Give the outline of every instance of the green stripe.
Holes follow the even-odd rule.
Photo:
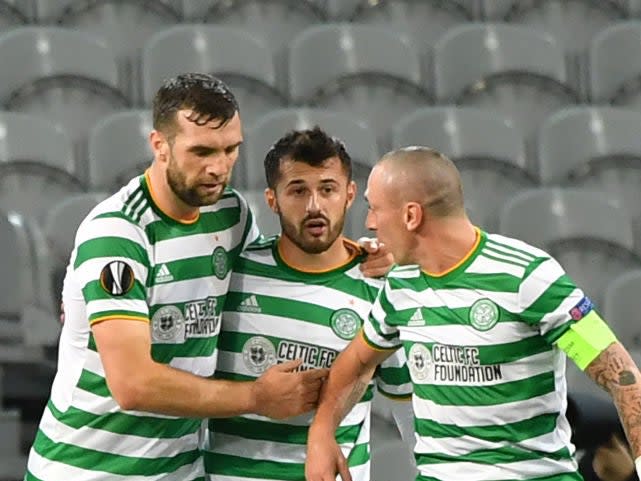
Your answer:
[[[122,412],[117,412],[100,415],[87,412],[72,406],[63,412],[59,410],[49,401],[47,406],[55,418],[60,422],[74,429],[90,428],[122,435],[131,435],[153,439],[174,439],[191,434],[197,433],[201,425],[201,419],[170,419],[147,416],[141,416],[133,415]]]
[[[262,315],[270,315],[275,316],[286,322],[290,320],[294,320],[306,322],[316,325],[327,327],[329,335],[330,324],[330,320],[336,309],[327,308],[322,305],[298,300],[291,298],[284,299],[283,297],[255,294],[257,300],[260,306]],[[240,304],[252,294],[248,292],[240,292],[230,291],[227,296],[225,303],[224,310],[228,312],[239,312],[242,317],[243,315]],[[265,283],[274,282],[266,278]],[[361,327],[364,320],[359,317]],[[307,288],[313,288],[311,285]]]
[[[533,258],[525,259],[524,258],[502,250],[500,250],[491,245],[487,245],[481,255],[500,262],[504,262],[513,265],[523,268],[525,268],[534,260]]]
[[[148,319],[148,315],[136,311],[120,310],[109,310],[105,311],[101,311],[94,313],[89,316],[89,321],[90,323],[97,319],[106,318],[116,318],[126,316]]]
[[[554,452],[546,452],[530,450],[513,446],[504,446],[496,449],[483,449],[462,455],[447,455],[442,453],[416,454],[417,464],[422,465],[439,464],[459,462],[466,462],[484,465],[492,465],[534,460],[539,460],[543,458],[553,459],[558,461],[571,459],[571,455],[567,447]]]
[[[522,318],[527,322],[533,325],[538,324],[545,315],[556,311],[559,307],[572,293],[576,289],[575,285],[567,275],[563,274],[560,278],[555,281],[528,307],[521,313]]]
[[[234,266],[234,274],[238,276],[249,275],[265,278],[265,282],[273,282],[278,280],[299,285],[302,283],[306,286],[328,286],[332,289],[369,302],[374,302],[379,288],[368,284],[363,280],[354,279],[344,274],[360,262],[356,259],[337,269],[323,273],[309,273],[297,271],[290,267],[282,265],[278,266],[263,264],[241,255]]]
[[[300,481],[305,479],[304,468],[304,463],[287,463],[265,460],[259,460],[217,453],[204,452],[205,466],[206,473],[221,475],[245,477],[261,479],[269,479],[293,481]],[[369,459],[369,448],[367,444],[358,444],[352,449],[347,459],[349,467],[359,466],[366,463]]]
[[[208,338],[190,338],[181,344],[152,344],[152,357],[154,361],[161,363],[169,363],[175,357],[206,357],[211,356],[217,347],[218,342],[217,337],[212,337]]]
[[[483,290],[493,292],[518,293],[520,282],[520,278],[507,273],[488,274],[472,273],[464,273],[466,274],[448,283],[448,289],[458,289]],[[500,259],[495,259],[502,262]],[[439,294],[437,289],[436,294]]]
[[[529,378],[516,381],[512,381],[494,385],[476,386],[448,386],[419,384],[414,386],[415,395],[422,399],[429,400],[441,406],[488,406],[527,400],[555,391],[555,381],[554,372],[550,371],[533,376]]]
[[[386,384],[391,385],[399,385],[409,383],[411,382],[409,371],[406,365],[400,367],[381,367],[380,365],[376,372],[376,376],[382,381]]]
[[[98,396],[108,398],[112,397],[106,382],[105,378],[102,377],[85,369],[83,369],[77,385],[78,388],[86,391]]]
[[[151,281],[152,285],[156,285],[155,281],[157,273],[163,265],[166,265],[173,277],[173,281],[182,281],[207,277],[214,276],[214,267],[211,254],[203,256],[193,257],[162,263],[155,265],[152,270],[150,275],[148,276]],[[164,284],[168,282],[161,282],[157,284]]]
[[[145,226],[147,236],[152,244],[171,239],[195,235],[221,232],[236,226],[240,221],[240,210],[238,206],[221,209],[213,212],[201,212],[198,221],[192,224],[183,224],[176,222],[166,222],[163,220],[154,221]]]
[[[490,365],[515,362],[521,359],[552,350],[552,346],[541,336],[535,335],[512,343],[496,344],[488,346],[477,346],[479,350],[479,361],[481,365]]]
[[[146,301],[147,296],[144,285],[140,283],[138,279],[135,279],[132,289],[125,294],[116,297],[102,288],[100,281],[96,280],[89,281],[82,289],[84,299],[88,302],[98,300],[112,300],[116,302],[123,299],[130,300],[141,300]],[[147,315],[143,313],[142,315]]]
[[[108,212],[102,213],[93,218],[95,219],[108,218],[116,218],[124,220],[134,225],[138,224],[129,216],[125,214],[121,211],[114,211],[112,212]]]
[[[257,420],[239,417],[233,418],[217,418],[209,420],[209,427],[214,433],[221,433],[247,439],[269,442],[274,442],[299,445],[304,446],[307,442],[309,426],[303,426]],[[337,429],[336,434],[337,442],[343,444],[351,444],[355,443],[362,428],[362,424],[350,426],[342,426]]]
[[[122,237],[108,236],[88,240],[79,245],[77,251],[77,255],[74,264],[74,268],[76,269],[85,262],[91,259],[98,258],[103,258],[122,257],[131,259],[147,267],[149,266],[149,262],[147,254],[143,246],[131,240]]]
[[[569,319],[568,321],[548,331],[544,334],[545,338],[550,344],[554,344],[560,337],[568,331],[575,321]]]
[[[490,442],[501,442],[505,441],[515,443],[553,432],[556,428],[559,413],[547,413],[524,420],[512,423],[502,424],[493,424],[485,426],[468,426],[462,427],[455,424],[442,424],[429,419],[416,419],[415,424],[417,435],[437,438],[455,438],[465,436],[469,436]]]
[[[201,456],[197,449],[175,455],[171,457],[164,457],[152,459],[118,455],[92,449],[84,448],[65,443],[55,442],[46,436],[42,431],[38,430],[34,444],[34,450],[41,456],[53,461],[92,471],[127,476],[152,476],[169,473],[173,473],[185,465],[190,465],[198,461]],[[95,444],[100,444],[97,440]]]

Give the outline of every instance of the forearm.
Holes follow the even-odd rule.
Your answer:
[[[120,386],[119,394],[116,398],[122,408],[176,416],[193,417],[230,417],[255,411],[255,400],[252,394],[252,382],[239,382],[207,379],[163,364],[152,363],[137,374],[132,375],[125,386]]]
[[[641,456],[641,373],[628,353],[619,342],[615,342],[605,350],[587,367],[586,372],[593,380],[611,395],[618,412],[634,458]]]

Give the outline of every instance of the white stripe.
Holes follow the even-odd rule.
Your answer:
[[[535,258],[540,257],[549,257],[549,254],[542,250],[538,248],[520,240],[514,238],[508,237],[498,234],[489,234],[488,239],[494,247],[497,244],[502,244],[515,249],[523,251],[527,254]]]
[[[470,481],[470,476],[473,472],[474,481],[481,481],[510,480],[514,479],[523,480],[546,475],[574,472],[576,469],[572,461],[556,461],[549,458],[543,458],[532,460],[492,465],[467,462],[450,462],[441,464],[419,465],[419,470],[423,476],[432,477],[449,481]]]
[[[75,389],[73,395],[72,406],[90,413],[97,415],[102,415],[107,413],[122,412],[130,415],[166,419],[179,419],[178,417],[148,412],[129,410],[122,410],[113,397],[102,397],[81,389]]]
[[[404,279],[411,278],[416,278],[420,277],[421,273],[420,269],[415,266],[411,267],[413,268],[403,269],[396,268],[389,272],[387,276],[393,278],[400,278]]]
[[[481,254],[473,262],[465,271],[467,273],[490,274],[497,273],[503,274],[504,273],[509,274],[518,278],[522,278],[525,272],[525,268],[517,266],[513,264],[492,259]]]
[[[218,350],[214,349],[213,353],[208,356],[197,356],[187,358],[183,357],[175,357],[170,361],[169,365],[177,369],[189,372],[195,375],[203,377],[209,377],[213,375],[215,370],[218,356]]]
[[[246,274],[233,274],[230,284],[230,291],[237,291],[270,297],[279,296],[321,306],[328,309],[336,310],[348,307],[359,313],[364,318],[371,309],[372,303],[328,286],[314,287],[300,283]],[[322,303],[319,303],[319,290],[322,290]],[[349,301],[355,301],[352,306]]]
[[[384,285],[384,280],[379,278],[375,278],[365,277],[360,269],[360,264],[345,272],[345,274],[352,279],[362,281],[366,283],[370,286],[378,290]]]
[[[148,316],[148,306],[145,301],[139,300],[124,299],[117,297],[106,300],[105,299],[89,301],[86,305],[86,312],[88,317],[100,312],[114,310],[123,310],[132,311],[138,313],[144,317]]]
[[[211,256],[214,250],[218,246],[222,246],[228,251],[235,247],[240,239],[235,239],[235,225],[227,229],[213,233],[206,233],[172,238],[156,242],[154,246],[155,257],[154,260],[157,264],[203,256]]]
[[[563,443],[556,432],[551,432],[516,443],[508,442],[493,442],[485,440],[472,436],[448,437],[440,437],[436,438],[427,436],[420,436],[420,441],[415,449],[415,453],[426,454],[441,454],[449,456],[464,456],[478,450],[495,450],[504,447],[522,448],[529,451],[553,452],[569,446]]]
[[[216,212],[224,209],[231,208],[240,208],[240,202],[237,196],[232,196],[221,199],[214,204],[206,206],[200,208],[201,213],[207,213]]]
[[[37,478],[48,481],[102,481],[106,479],[112,480],[131,481],[157,481],[166,480],[169,478],[179,480],[193,479],[203,475],[204,468],[202,459],[200,458],[191,465],[185,465],[169,476],[166,474],[161,474],[157,476],[148,476],[136,475],[125,476],[108,473],[108,474],[78,468],[58,462],[50,461],[36,453],[32,448],[29,456],[28,465],[29,472]]]
[[[209,481],[265,481],[265,478],[241,477],[218,474],[216,475],[211,474],[207,474],[206,479]],[[269,481],[291,481],[287,479],[278,478],[272,478],[271,476]],[[368,479],[364,481],[369,481]]]
[[[533,416],[557,411],[561,405],[559,393],[552,392],[544,395],[528,399],[495,405],[483,406],[441,406],[429,400],[418,398],[415,394],[412,399],[416,418],[432,420],[441,424],[454,424],[460,427],[471,427],[500,425],[518,422],[529,419]]]
[[[86,426],[80,429],[74,429],[56,420],[50,410],[46,408],[39,427],[46,436],[56,443],[64,443],[92,450],[123,456],[152,459],[164,457],[172,457],[198,448],[198,432],[177,438],[164,439],[156,438],[149,438],[132,435],[115,434],[107,431],[95,429]]]
[[[520,267],[521,265],[523,272],[530,262],[508,255],[501,252],[497,252],[490,249],[484,249],[481,254],[483,256],[489,256],[497,258],[506,261],[502,264],[506,264],[510,263],[519,265]],[[468,272],[467,268],[465,272]]]
[[[135,195],[125,202],[124,207],[124,214],[133,217],[134,207],[144,196],[144,192],[141,188]],[[141,200],[143,205],[146,203],[146,200]]]
[[[141,215],[144,211],[146,209],[150,207],[149,203],[147,199],[145,199],[139,204],[134,212],[133,211],[132,217],[135,219]]]
[[[144,243],[145,235],[141,228],[124,219],[116,217],[106,217],[104,218],[95,218],[79,227],[76,238],[76,246],[78,246],[86,241],[107,236],[112,237],[118,237],[130,240],[138,244],[144,249],[147,249]]]
[[[239,255],[245,259],[268,266],[272,267],[277,265],[276,261],[273,256],[272,252],[271,247],[266,247],[259,250],[250,250],[244,251]]]
[[[512,257],[513,258],[515,257],[522,261],[525,261],[527,265],[532,262],[536,257],[536,256],[530,254],[526,254],[510,248],[503,244],[498,243],[489,239],[487,243],[486,242],[486,247],[494,250],[499,251]]]
[[[385,383],[380,379],[378,377],[376,382],[378,387],[385,393],[400,396],[407,396],[411,395],[413,391],[413,387],[412,383],[394,384],[389,384]]]
[[[387,291],[389,302],[393,305],[396,310],[414,309],[418,307],[422,307],[431,308],[435,307],[464,308],[469,307],[478,300],[483,299],[490,299],[498,305],[511,312],[520,312],[519,304],[518,293],[494,291],[463,289],[442,289],[436,290],[429,288],[419,292],[409,289],[392,289]]]
[[[556,260],[549,258],[535,268],[525,280],[523,280],[520,288],[521,296],[520,302],[521,310],[525,310],[529,307],[558,279],[564,274],[564,270]]]
[[[86,349],[85,356],[85,360],[84,369],[92,373],[104,378],[105,376],[104,367],[102,364],[101,359],[99,353],[94,351],[90,349]]]
[[[343,350],[349,342],[338,337],[329,326],[325,326],[309,322],[258,313],[225,311],[223,315],[223,330],[230,332],[237,332],[252,335],[267,335],[312,345],[325,347],[336,350]]]
[[[207,277],[178,281],[169,282],[152,286],[149,290],[149,296],[151,300],[150,304],[161,303],[166,304],[190,302],[196,299],[204,299],[218,293],[226,293],[229,281],[229,275],[221,280],[212,275]]]
[[[400,326],[400,337],[403,341],[422,342],[433,342],[441,344],[452,344],[454,341],[456,345],[491,346],[501,343],[514,342],[539,335],[539,331],[534,327],[520,321],[498,322],[490,331],[479,331],[465,325],[449,325],[410,327]]]

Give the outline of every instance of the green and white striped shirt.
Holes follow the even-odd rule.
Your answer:
[[[562,480],[580,481],[570,439],[570,427],[566,418],[565,354],[553,343],[572,325],[571,310],[584,300],[584,294],[567,276],[560,265],[546,253],[521,241],[478,231],[477,244],[462,262],[446,273],[432,276],[415,266],[397,267],[391,272],[364,328],[365,339],[376,348],[404,347],[414,388],[413,401],[417,439],[415,451],[420,481]]]
[[[243,253],[235,266],[223,315],[223,325],[219,341],[219,359],[216,377],[237,380],[255,379],[273,364],[299,358],[304,359],[303,369],[328,367],[360,329],[383,282],[365,278],[358,267],[362,258],[359,247],[350,241],[344,241],[354,254],[351,260],[341,267],[321,272],[306,272],[288,265],[279,254],[277,237],[252,245]],[[209,424],[210,434],[205,453],[205,467],[212,481],[264,480],[304,481],[307,432],[313,415],[309,414],[280,421],[256,415],[249,415],[226,419],[212,419]],[[337,438],[347,458],[354,481],[369,481],[369,441],[371,400],[374,394],[373,381],[363,397],[346,417],[337,431]],[[379,368],[376,378],[378,389],[388,396],[408,399],[411,394],[411,386],[403,352],[400,351]]]
[[[205,479],[199,444],[202,420],[180,418],[149,413],[122,410],[111,395],[105,379],[105,372],[90,329],[91,324],[111,319],[130,319],[149,323],[152,341],[151,355],[154,360],[202,376],[212,376],[216,365],[217,344],[222,308],[229,284],[231,266],[243,248],[259,235],[245,201],[233,189],[227,189],[217,204],[201,208],[198,218],[187,224],[166,216],[156,205],[146,177],[140,176],[92,210],[79,227],[64,284],[63,297],[66,317],[60,340],[58,369],[29,459],[26,480],[61,481],[120,480],[189,480]]]

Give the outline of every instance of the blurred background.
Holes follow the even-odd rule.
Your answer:
[[[263,203],[263,158],[270,145],[288,129],[319,126],[344,140],[356,164],[355,175],[362,195],[369,170],[381,154],[400,145],[421,144],[437,148],[453,159],[461,170],[470,218],[485,230],[518,237],[551,252],[592,299],[637,361],[641,359],[641,20],[641,0],[19,0],[0,1],[0,269],[0,480],[22,479],[25,458],[46,400],[55,368],[60,287],[77,225],[91,208],[148,165],[152,156],[146,141],[151,128],[150,101],[163,80],[184,71],[215,73],[230,85],[240,104],[246,139],[232,184],[248,197],[265,234],[278,232],[277,220]],[[374,438],[374,481],[408,480],[407,455],[389,424],[389,409],[379,400]],[[604,397],[574,366],[568,366],[569,391]],[[364,234],[365,205],[360,195],[350,214],[347,230],[352,238]]]

